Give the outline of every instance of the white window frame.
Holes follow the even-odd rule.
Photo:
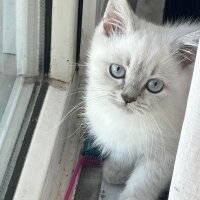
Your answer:
[[[200,93],[199,89],[200,85],[200,46],[199,44],[193,75],[187,104],[186,111],[181,133],[177,155],[175,163],[173,175],[169,196],[169,200],[199,200],[200,198],[200,138],[200,122],[199,124],[200,116]]]
[[[1,157],[0,164],[0,183],[2,183],[11,155],[12,155],[16,140],[17,140],[21,126],[30,98],[34,85],[35,84],[24,84],[25,80],[21,77],[20,77],[16,79],[16,80],[12,91],[7,105],[2,119],[0,123],[0,130],[1,134],[0,139],[0,159]]]
[[[59,1],[53,0],[52,21],[52,29],[51,52],[51,64],[50,77],[53,79],[59,80],[67,83],[71,83],[75,68],[76,58],[76,50],[77,30],[77,26],[78,14],[78,0],[61,0]],[[65,21],[65,23],[62,22]]]
[[[41,0],[29,0],[31,1],[23,0],[16,0],[16,17],[17,21],[16,26],[16,31],[17,37],[16,41],[17,61],[17,73],[18,75],[22,75],[28,77],[38,76],[39,74],[39,70],[38,66],[39,66],[40,44],[39,45],[40,39],[40,6]]]

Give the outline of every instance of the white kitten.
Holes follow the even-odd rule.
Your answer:
[[[104,18],[97,28],[92,42],[89,57],[87,73],[86,116],[90,128],[96,139],[96,143],[102,147],[103,153],[108,153],[110,157],[105,163],[104,170],[104,176],[107,181],[113,183],[121,183],[127,180],[125,189],[120,196],[120,200],[156,200],[161,192],[170,182],[180,133],[186,105],[187,99],[200,32],[198,24],[191,24],[187,23],[173,26],[168,25],[164,26],[158,26],[138,18],[131,10],[126,0],[110,0],[105,13]]]

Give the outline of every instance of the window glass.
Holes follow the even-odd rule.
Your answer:
[[[45,0],[32,1],[26,0],[0,0],[0,199],[4,199],[7,190],[13,183],[12,181],[15,174],[20,172],[18,164],[19,164],[21,169],[23,165],[19,162],[23,146],[27,145],[27,149],[31,141],[25,142],[25,138],[29,133],[28,129],[31,124],[29,121],[34,113],[34,106],[38,96],[42,83],[43,76],[44,50],[45,20]],[[17,185],[17,183],[19,177],[14,179]]]
[[[16,78],[16,24],[16,7],[15,0],[0,0],[0,122],[1,120],[11,92]]]

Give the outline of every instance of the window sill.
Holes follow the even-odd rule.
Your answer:
[[[17,77],[16,79],[11,93],[5,109],[0,123],[0,155],[1,159],[0,170],[0,184],[2,183],[1,187],[5,187],[4,183],[2,182],[5,176],[5,173],[8,167],[10,160],[12,154],[13,156],[13,151],[15,147],[16,142],[19,136],[19,134],[24,118],[31,96],[35,84],[34,80],[28,80],[22,77]],[[6,176],[10,176],[7,174],[6,172]]]
[[[69,92],[74,88],[78,88],[79,80],[71,86],[67,85],[67,89],[63,90],[63,87],[59,88],[56,88],[50,85],[47,91],[46,95],[40,115],[31,143],[21,175],[14,198],[14,200],[33,200],[46,199],[51,200],[60,199],[64,199],[64,196],[66,188],[72,173],[73,167],[79,156],[81,146],[82,142],[76,126],[77,116],[73,115],[68,118],[60,124],[63,118],[70,109],[77,101],[77,95],[69,95]]]

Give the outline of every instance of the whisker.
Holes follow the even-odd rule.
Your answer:
[[[77,104],[69,111],[67,113],[58,123],[57,125],[56,125],[52,128],[47,131],[44,132],[48,133],[51,132],[57,128],[67,119],[73,114],[77,112],[82,109],[84,109],[85,105],[85,102],[81,102]],[[102,97],[105,97],[105,95],[100,95],[102,96],[97,96],[89,99],[91,100],[95,100],[95,99],[97,100]]]
[[[80,132],[81,132],[82,128],[82,125],[84,124],[80,124],[78,128],[70,135],[63,138],[64,142],[65,141],[75,136]]]
[[[162,145],[162,154],[165,154],[163,155],[162,155],[166,162],[166,152],[165,145],[163,137],[162,132],[157,122],[151,113],[149,113],[149,114],[151,118],[153,123],[154,123],[157,128],[158,132],[160,135],[160,137]]]

